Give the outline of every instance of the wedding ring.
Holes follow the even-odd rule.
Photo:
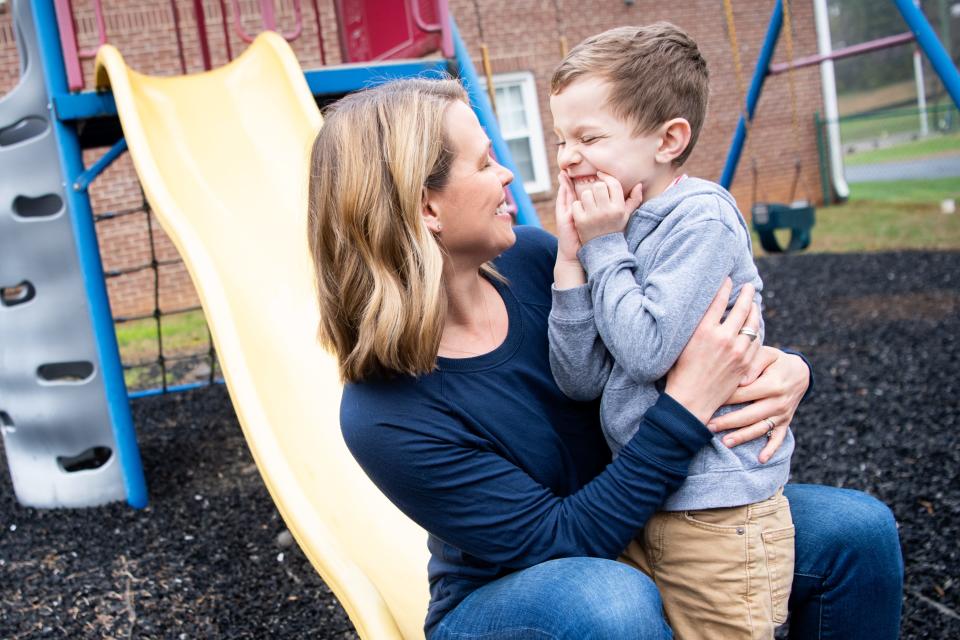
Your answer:
[[[758,332],[748,327],[744,327],[739,330],[739,334],[748,336],[751,342],[760,336],[759,335]]]
[[[774,432],[774,428],[776,427],[776,423],[770,418],[765,418],[764,420],[769,428],[765,435],[768,439],[772,437]]]

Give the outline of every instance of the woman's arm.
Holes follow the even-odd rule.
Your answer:
[[[692,457],[709,441],[711,434],[702,424],[734,390],[747,371],[755,350],[747,338],[737,333],[752,311],[749,296],[742,296],[724,323],[720,319],[731,289],[727,282],[691,343],[697,352],[680,358],[668,380],[668,390],[646,414],[637,433],[607,468],[570,496],[559,496],[495,449],[489,441],[465,428],[444,407],[426,406],[389,423],[369,417],[374,410],[364,398],[352,402],[345,396],[344,414],[363,418],[344,420],[344,434],[348,447],[373,482],[406,514],[438,538],[481,560],[513,568],[524,568],[552,558],[578,556],[614,558],[660,505],[684,480]],[[708,395],[699,391],[703,388],[721,390]]]
[[[646,413],[637,435],[603,471],[573,494],[561,497],[486,441],[464,431],[456,416],[428,410],[416,416],[404,416],[405,420],[344,427],[345,442],[367,475],[398,508],[434,536],[481,561],[516,569],[525,568],[553,558],[581,556],[615,558],[672,491],[684,481],[692,456],[710,440],[710,432],[666,394]]]
[[[752,403],[742,408],[715,418],[707,426],[713,432],[729,432],[722,436],[723,443],[730,447],[765,436],[770,429],[767,418],[773,420],[775,427],[768,443],[759,455],[760,462],[766,462],[781,445],[798,406],[809,388],[811,380],[811,372],[808,364],[800,355],[784,352],[772,347],[763,347],[752,365],[743,385],[737,388],[724,404]]]
[[[756,330],[760,321],[759,310],[753,302],[753,286],[744,286],[725,320],[722,316],[732,289],[732,279],[726,278],[688,342],[667,375],[665,391],[700,419],[706,423],[720,406],[727,403],[738,385],[730,386],[731,381],[742,382],[750,375],[750,368],[761,349],[759,342],[739,333],[744,326]],[[737,368],[734,362],[746,362],[748,366]],[[713,369],[725,362],[729,368]]]

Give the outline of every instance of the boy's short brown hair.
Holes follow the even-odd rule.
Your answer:
[[[570,51],[554,72],[551,81],[551,94],[556,95],[577,79],[587,75],[597,75],[612,84],[608,103],[618,116],[634,122],[637,134],[649,133],[667,120],[678,117],[685,118],[691,125],[691,137],[687,149],[673,162],[679,166],[688,158],[694,147],[705,118],[709,92],[709,78],[707,65],[695,41],[683,30],[668,22],[658,22],[646,26],[615,28],[587,38]]]

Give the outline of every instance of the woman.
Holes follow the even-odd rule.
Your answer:
[[[425,628],[427,638],[670,638],[653,581],[627,564],[614,561],[664,498],[683,481],[690,458],[711,436],[703,424],[722,403],[752,401],[751,406],[723,418],[740,442],[766,434],[765,417],[787,425],[810,381],[803,359],[752,343],[739,329],[758,325],[746,291],[723,322],[720,318],[731,288],[725,284],[669,376],[663,396],[647,413],[636,436],[613,463],[599,429],[596,404],[569,401],[555,386],[548,365],[547,326],[554,263],[564,260],[553,237],[536,229],[514,228],[503,203],[511,173],[491,159],[488,140],[455,80],[402,80],[349,96],[332,108],[315,143],[311,163],[309,238],[317,272],[322,342],[336,354],[346,383],[340,410],[347,445],[371,479],[402,510],[429,532],[431,601]],[[787,485],[797,532],[796,572],[791,599],[791,634],[799,638],[893,638],[897,633],[902,576],[897,535],[890,511],[862,493],[820,487]],[[755,382],[737,389],[744,376]]]

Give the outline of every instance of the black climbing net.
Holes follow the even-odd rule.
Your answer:
[[[141,216],[146,229],[149,247],[149,262],[103,271],[106,280],[128,277],[148,270],[152,272],[152,312],[140,315],[114,316],[114,322],[119,334],[121,325],[152,319],[156,342],[156,358],[136,359],[132,362],[125,361],[122,347],[121,358],[129,393],[133,395],[175,392],[185,387],[217,383],[218,360],[209,327],[204,321],[206,343],[193,350],[178,350],[174,353],[167,353],[164,348],[164,318],[201,311],[201,307],[197,305],[168,310],[161,309],[160,294],[161,268],[183,263],[181,258],[162,260],[158,258],[152,210],[141,188],[141,205],[132,208],[94,214],[94,220],[97,224],[134,216]],[[205,375],[197,375],[197,366],[200,362],[208,365]],[[129,376],[128,372],[141,371],[141,375]]]

